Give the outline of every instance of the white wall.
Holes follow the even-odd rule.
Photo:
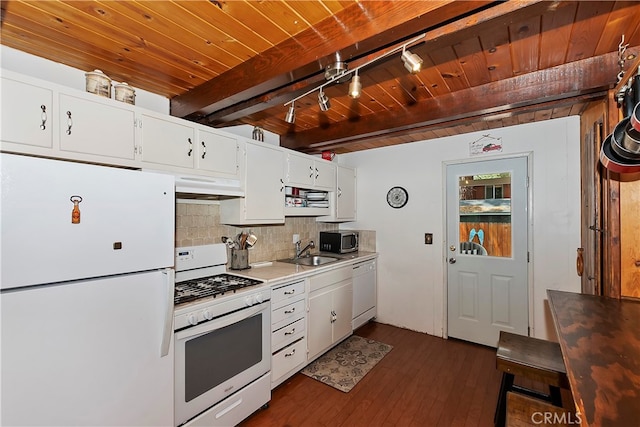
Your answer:
[[[442,337],[445,319],[446,271],[444,200],[445,195],[444,162],[469,159],[469,144],[486,134],[502,139],[503,153],[472,157],[479,160],[518,153],[532,153],[533,169],[530,173],[533,196],[533,226],[530,287],[533,298],[530,302],[532,335],[544,339],[555,339],[553,323],[546,307],[546,289],[559,289],[580,292],[580,282],[575,270],[575,254],[580,241],[579,117],[566,118],[382,148],[340,155],[340,163],[358,167],[358,222],[344,224],[343,228],[377,230],[377,250],[380,254],[378,269],[378,321]],[[409,202],[403,209],[391,209],[386,202],[386,193],[394,185],[404,186],[409,192]],[[434,245],[424,245],[424,232],[434,233]]]
[[[0,66],[1,68],[72,88],[78,90],[85,91],[85,72],[93,70],[81,70],[48,60],[17,50],[4,46],[0,46]],[[135,101],[135,105],[157,112],[168,114],[169,110],[169,100],[165,97],[142,90],[134,87],[136,96]],[[102,70],[105,74],[109,75],[107,70]]]

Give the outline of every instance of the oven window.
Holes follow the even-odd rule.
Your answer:
[[[187,402],[214,388],[229,379],[258,363],[262,360],[262,313],[231,325],[189,340],[185,344],[185,398]]]

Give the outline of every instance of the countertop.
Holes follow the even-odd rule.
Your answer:
[[[326,271],[375,258],[379,255],[375,252],[360,251],[355,253],[345,254],[339,254],[320,252],[319,255],[336,257],[341,260],[318,266],[307,266],[275,261],[253,265],[252,268],[244,270],[234,270],[228,269],[229,273],[265,281],[270,285],[275,285]]]
[[[638,425],[640,418],[640,301],[622,300],[598,296],[558,291],[548,290],[549,302],[559,340],[568,377],[576,406],[581,416],[582,425],[591,426],[625,426]]]

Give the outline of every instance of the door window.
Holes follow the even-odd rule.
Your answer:
[[[498,172],[488,174],[460,176],[458,180],[459,198],[459,254],[485,255],[510,258],[512,254],[511,205],[511,172]]]

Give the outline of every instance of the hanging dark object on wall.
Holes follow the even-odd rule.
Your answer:
[[[640,89],[637,84],[630,84],[625,91],[624,95],[620,106],[626,117],[616,125],[613,132],[605,139],[602,145],[600,153],[600,160],[604,167],[609,170],[616,173],[640,173]],[[640,79],[636,74],[634,79],[634,83]]]

